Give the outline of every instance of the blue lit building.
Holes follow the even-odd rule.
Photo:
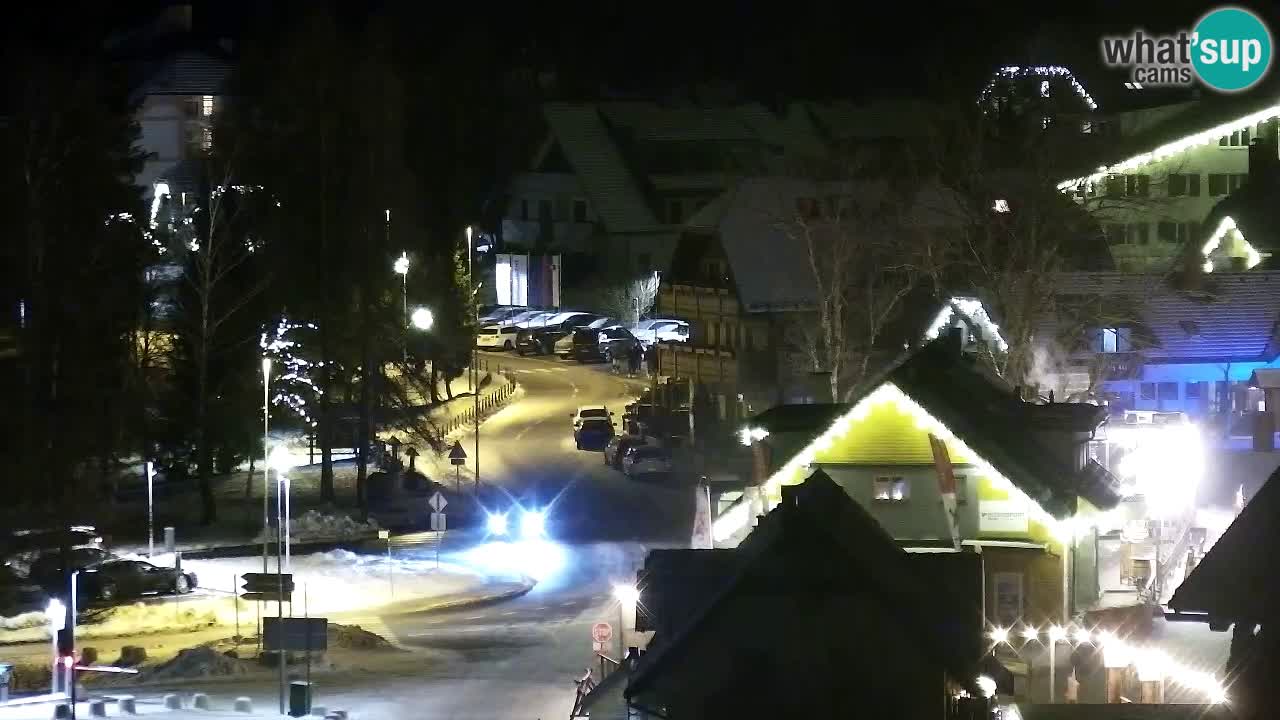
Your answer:
[[[1238,433],[1247,434],[1247,427],[1237,422],[1245,413],[1262,410],[1275,412],[1277,408],[1264,406],[1264,392],[1249,385],[1256,370],[1280,367],[1280,272],[1258,269],[1247,272],[1220,272],[1165,276],[1112,273],[1062,274],[1056,287],[1057,312],[1040,323],[1037,334],[1065,349],[1065,371],[1073,387],[1090,386],[1117,411],[1134,410],[1181,412],[1214,425],[1229,422]],[[1072,325],[1075,309],[1081,318],[1105,318]]]

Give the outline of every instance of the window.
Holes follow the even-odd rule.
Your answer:
[[[1200,178],[1199,174],[1187,174],[1171,173],[1168,177],[1168,195],[1172,197],[1179,196],[1199,196],[1200,192]]]
[[[1130,337],[1130,328],[1101,328],[1099,332],[1099,345],[1097,349],[1099,352],[1108,353],[1127,352],[1131,350]]]
[[[1208,194],[1211,196],[1221,196],[1228,194],[1228,180],[1229,176],[1226,174],[1214,173],[1210,173],[1208,177]]]
[[[1190,381],[1186,383],[1185,392],[1185,398],[1188,400],[1198,400],[1202,399],[1202,383],[1198,381]]]
[[[1106,176],[1105,185],[1105,194],[1109,197],[1120,197],[1124,194],[1125,182],[1124,176],[1114,174]]]
[[[1156,394],[1156,383],[1144,383],[1146,382],[1140,384],[1140,396],[1142,400],[1155,400]]]
[[[587,204],[585,200],[575,199],[573,202],[573,220],[577,223],[584,223],[588,222],[587,211]]]
[[[1230,192],[1234,192],[1241,187],[1247,182],[1248,176],[1247,174],[1231,174],[1229,177],[1229,186]]]
[[[1177,224],[1172,222],[1162,221],[1157,224],[1157,239],[1162,242],[1168,243],[1172,243],[1176,242],[1177,236]]]
[[[903,502],[909,498],[909,488],[908,481],[900,476],[882,476],[874,478],[873,485],[874,500],[881,502]]]
[[[1148,244],[1149,240],[1149,224],[1144,222],[1139,223],[1132,223],[1128,225],[1129,237],[1129,244],[1144,245]]]
[[[1147,197],[1149,193],[1150,176],[1146,174],[1134,174],[1125,176],[1126,182],[1126,195],[1130,197]]]
[[[1187,223],[1177,223],[1176,228],[1176,242],[1180,244],[1185,244],[1200,239],[1200,222],[1189,222]]]
[[[528,199],[521,199],[520,204],[520,219],[527,222],[530,218],[529,205]]]
[[[207,118],[212,116],[214,112],[214,96],[206,95],[202,96],[201,105],[201,115]]]
[[[1158,385],[1158,396],[1160,401],[1171,400],[1177,400],[1179,397],[1179,386],[1177,382],[1160,382]]]
[[[1247,147],[1250,143],[1250,129],[1247,127],[1220,138],[1219,143],[1220,147]]]
[[[1104,226],[1104,232],[1110,245],[1122,245],[1126,244],[1126,226],[1122,223],[1109,223]]]

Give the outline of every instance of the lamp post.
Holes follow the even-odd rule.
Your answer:
[[[66,606],[56,598],[52,598],[44,612],[49,624],[49,631],[51,638],[52,662],[51,687],[51,693],[57,693],[59,689],[59,670],[58,633],[65,627],[67,611]]]
[[[628,607],[632,609],[633,616],[639,597],[639,592],[634,585],[626,584],[614,584],[613,593],[619,604],[619,661],[620,665],[625,659],[626,651],[626,623],[625,618]]]
[[[472,356],[472,377],[474,436],[474,491],[478,494],[480,479],[479,461],[480,457],[480,436],[479,397],[480,391],[478,369],[478,351],[473,341]],[[471,295],[471,302],[473,306],[475,327],[478,332],[479,310],[475,295],[475,286],[473,276],[473,229],[469,224],[466,228],[467,255],[468,263],[468,288]]]
[[[409,268],[410,262],[406,252],[402,250],[402,254],[396,260],[393,265],[393,270],[402,277],[403,318],[406,326],[408,326],[410,322],[407,299],[407,275]],[[403,348],[403,358],[407,363],[407,342]]]
[[[153,483],[154,473],[153,464],[150,460],[145,463],[147,484],[147,514],[148,536],[148,559],[154,555],[154,536],[153,513]]]
[[[268,572],[269,520],[269,476],[270,472],[269,445],[269,382],[272,362],[270,358],[264,357],[262,361],[263,385],[263,485],[264,490],[263,499],[263,573]]]
[[[280,514],[280,531],[282,539],[283,568],[286,572],[291,571],[290,538],[290,479],[287,472],[293,467],[292,459],[286,448],[279,444],[272,451],[268,460],[268,466],[276,471],[277,504]]]

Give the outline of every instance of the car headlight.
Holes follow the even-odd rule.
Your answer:
[[[521,536],[526,539],[536,539],[542,537],[545,533],[545,512],[541,510],[525,510],[521,516]]]
[[[487,515],[487,529],[489,534],[496,536],[503,536],[507,534],[508,530],[508,523],[506,514],[497,513]]]

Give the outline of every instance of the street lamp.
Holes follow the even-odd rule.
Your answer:
[[[479,398],[480,392],[478,370],[478,349],[473,341],[471,369],[471,387],[473,395],[474,447],[474,491],[478,494],[480,478],[479,464],[480,450],[480,411]],[[467,246],[468,274],[468,291],[472,294],[471,301],[474,312],[474,321],[476,332],[479,328],[479,309],[475,295],[475,286],[473,274],[473,231],[472,226],[468,225],[465,230]]]
[[[402,276],[402,287],[403,315],[406,326],[410,323],[407,299],[407,275],[409,268],[410,262],[406,252],[402,250],[402,254],[395,261],[393,265],[393,271]],[[407,361],[407,341],[402,347],[402,360]]]
[[[619,604],[619,664],[625,660],[626,614],[629,607],[634,616],[639,597],[639,591],[633,584],[620,584],[613,585],[613,593]]]
[[[424,307],[419,307],[414,310],[411,316],[411,323],[414,328],[421,331],[428,331],[434,326],[434,315],[430,310]]]
[[[268,571],[269,504],[269,495],[270,463],[268,455],[269,449],[269,384],[272,362],[269,357],[262,357],[263,389],[263,454],[263,485],[264,489],[263,502],[263,570],[264,574]]]
[[[44,612],[49,624],[49,632],[51,637],[52,653],[51,693],[58,693],[59,673],[58,633],[65,628],[67,614],[65,605],[58,598],[53,598],[49,602]]]
[[[277,497],[278,513],[282,512],[280,516],[280,531],[282,539],[284,563],[285,570],[291,570],[290,555],[290,532],[289,479],[287,473],[293,466],[292,456],[283,445],[277,445],[272,451],[268,459],[268,466],[277,472]],[[279,508],[282,501],[284,508]]]

